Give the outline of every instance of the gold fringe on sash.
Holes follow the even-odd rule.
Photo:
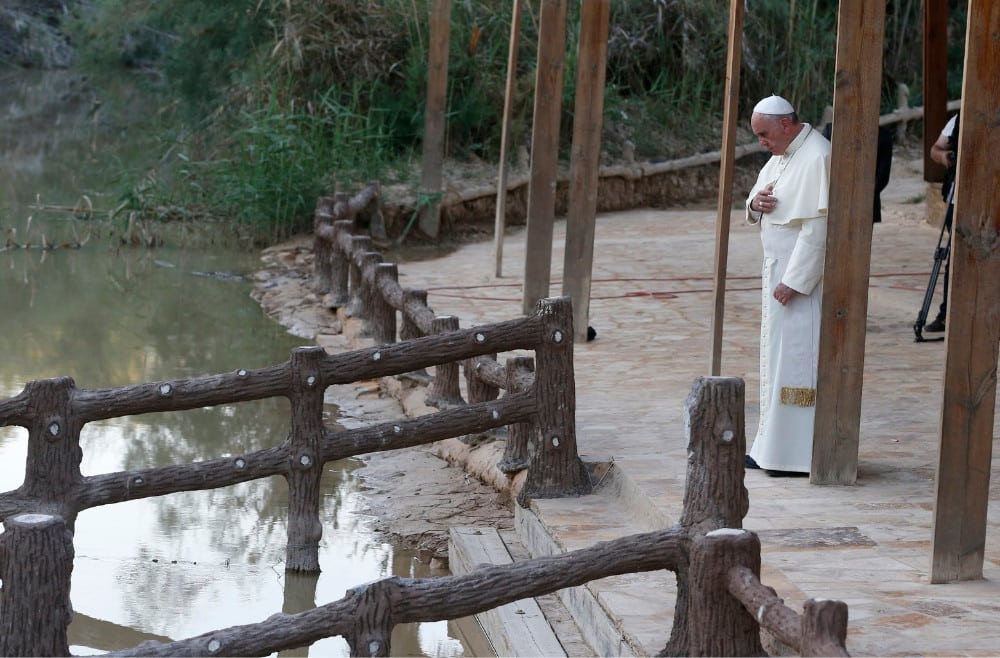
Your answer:
[[[810,407],[815,406],[816,400],[816,388],[794,387],[782,387],[780,391],[780,401],[782,404],[802,407]]]

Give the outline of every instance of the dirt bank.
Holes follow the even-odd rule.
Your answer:
[[[366,512],[377,519],[371,526],[381,537],[417,551],[423,561],[446,564],[448,528],[453,525],[473,525],[509,529],[513,527],[511,501],[504,482],[483,484],[463,467],[471,459],[474,463],[495,464],[499,448],[490,440],[473,447],[454,438],[431,446],[363,455],[366,466],[355,472],[364,480]],[[333,313],[310,286],[313,262],[311,237],[303,236],[262,252],[263,269],[256,274],[252,295],[267,315],[282,324],[294,335],[309,339],[333,353],[363,346],[358,320]],[[430,412],[422,407],[421,387],[412,382],[394,379],[390,381],[364,381],[329,388],[326,401],[340,406],[342,426],[350,427]]]

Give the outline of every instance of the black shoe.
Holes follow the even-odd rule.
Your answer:
[[[941,332],[945,331],[945,319],[939,316],[932,322],[925,324],[924,331],[931,332]]]
[[[749,455],[745,455],[745,469],[760,469],[760,467],[753,458]]]
[[[793,471],[775,470],[765,470],[766,474],[771,477],[808,477],[810,473]]]

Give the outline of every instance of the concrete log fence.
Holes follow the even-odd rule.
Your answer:
[[[536,350],[537,375],[533,361],[515,361],[517,370],[509,382],[507,369],[496,361],[497,353],[463,362],[459,359],[436,364],[433,378],[421,371],[430,381],[424,403],[442,410],[466,405],[461,389],[462,371],[470,403],[497,397],[502,389],[512,393],[543,389],[547,398],[557,402],[549,410],[541,410],[533,422],[508,425],[509,436],[506,451],[497,467],[510,476],[536,462],[542,466],[530,468],[517,500],[523,505],[532,497],[590,493],[590,478],[577,454],[575,424],[575,386],[573,372],[572,314],[565,315],[566,307],[548,305],[543,314],[547,319],[546,342]],[[342,306],[348,315],[362,318],[362,331],[378,345],[388,345],[400,340],[451,333],[460,329],[457,316],[437,315],[427,306],[427,292],[400,287],[398,266],[383,262],[380,254],[371,250],[372,239],[355,233],[354,222],[340,218],[351,208],[361,208],[372,199],[367,189],[352,200],[321,198],[316,207],[315,243],[324,245],[315,258],[315,289],[332,294],[332,306]]]
[[[89,507],[181,491],[215,488],[272,475],[282,475],[288,480],[292,499],[288,561],[289,570],[316,571],[315,551],[319,539],[316,485],[324,463],[354,455],[418,445],[515,423],[530,423],[543,429],[552,446],[541,452],[534,466],[553,471],[534,475],[528,496],[560,496],[588,492],[590,484],[572,441],[550,441],[554,437],[573,436],[573,389],[561,390],[554,382],[572,382],[572,362],[565,338],[571,335],[571,309],[566,298],[541,300],[534,315],[470,329],[448,331],[403,342],[333,355],[314,347],[293,349],[290,362],[257,370],[241,369],[230,373],[104,389],[79,390],[70,377],[30,382],[18,396],[0,401],[0,425],[20,425],[29,431],[24,483],[16,490],[0,494],[0,520],[22,512],[59,514],[72,530],[78,512]],[[291,429],[286,442],[255,452],[201,462],[84,477],[81,472],[80,433],[85,423],[123,416],[190,409],[270,398],[287,397],[291,402]],[[445,363],[513,350],[534,350],[543,367],[552,369],[538,385],[501,399],[459,405],[416,419],[336,432],[322,426],[322,393],[332,385],[401,374]]]
[[[688,539],[688,558],[676,569],[677,585],[673,628],[661,656],[765,656],[760,637],[761,627],[803,655],[846,656],[847,607],[843,602],[807,599],[802,616],[785,606],[774,590],[760,583],[761,549],[758,535],[741,527],[749,506],[749,495],[744,485],[746,444],[745,433],[745,385],[741,379],[728,377],[697,377],[685,404],[688,462],[683,508],[678,525]]]
[[[545,403],[546,371],[565,361],[562,317],[571,311],[564,300],[544,300],[537,313],[526,318],[332,356],[316,348],[298,348],[284,365],[199,378],[108,389],[78,390],[69,377],[30,383],[20,395],[0,402],[0,424],[17,424],[30,429],[25,486],[0,495],[0,514],[6,530],[0,537],[0,573],[5,587],[0,613],[0,655],[68,655],[66,631],[70,618],[69,588],[73,558],[71,523],[64,518],[88,507],[185,490],[216,488],[259,477],[283,474],[290,482],[288,570],[318,570],[315,547],[321,534],[315,481],[323,463],[356,454],[406,447],[506,424],[530,423]],[[664,655],[761,655],[761,627],[804,655],[846,655],[847,607],[840,601],[808,600],[801,616],[785,606],[774,591],[760,583],[760,542],[754,534],[739,527],[747,510],[743,474],[743,381],[729,378],[700,378],[688,398],[689,466],[682,521],[672,528],[626,537],[564,554],[480,569],[468,575],[429,579],[389,578],[355,588],[339,601],[294,614],[277,614],[261,622],[223,629],[171,643],[147,643],[108,655],[261,655],[309,644],[327,636],[342,635],[357,656],[389,656],[391,631],[396,624],[461,618],[508,603],[615,575],[665,569],[677,574],[678,587],[673,626]],[[282,394],[292,400],[291,434],[281,446],[206,462],[84,477],[80,473],[79,429],[90,420],[259,399]],[[451,358],[472,360],[486,382],[506,383],[506,394],[495,398],[495,389],[477,389],[475,401],[414,419],[337,432],[321,425],[322,392],[327,385],[405,372]],[[533,383],[527,387],[525,363],[509,363],[502,373],[488,355],[547,342],[557,345],[556,354],[541,355]],[[549,440],[569,430],[565,416],[550,412],[540,424]],[[542,475],[532,484],[539,492],[554,493],[555,478]],[[53,475],[50,491],[35,479],[45,471]]]

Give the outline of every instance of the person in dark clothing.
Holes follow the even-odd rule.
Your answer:
[[[884,126],[879,126],[878,131],[873,214],[873,223],[881,222],[881,202],[880,195],[887,185],[890,178],[894,140],[891,130]],[[823,135],[830,141],[832,134],[832,123],[827,123],[823,130]]]

